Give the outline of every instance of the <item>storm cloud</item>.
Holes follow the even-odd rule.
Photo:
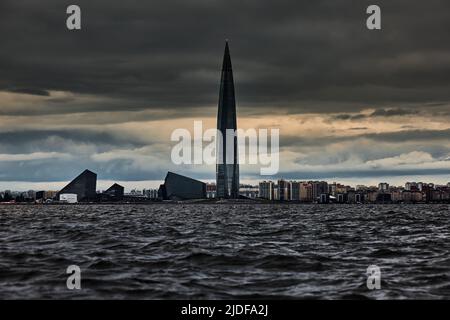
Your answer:
[[[242,107],[250,106],[269,107],[275,105],[297,108],[298,102],[312,99],[380,104],[391,102],[424,102],[449,100],[450,63],[448,36],[450,25],[448,14],[449,4],[445,1],[377,1],[382,10],[382,31],[370,31],[365,28],[366,9],[370,1],[235,1],[210,1],[204,0],[182,1],[129,1],[125,4],[119,1],[76,1],[82,10],[82,31],[70,32],[65,27],[67,1],[19,1],[5,0],[0,13],[0,33],[2,37],[0,56],[0,89],[33,94],[44,94],[50,91],[66,91],[129,99],[142,108],[210,106],[217,101],[218,74],[224,39],[230,38],[239,102]],[[132,104],[112,107],[127,110]]]

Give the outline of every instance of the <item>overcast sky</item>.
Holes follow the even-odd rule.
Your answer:
[[[65,182],[87,168],[98,173],[99,179],[113,181],[162,180],[168,170],[202,179],[215,179],[214,166],[174,166],[170,160],[170,133],[177,128],[192,129],[194,120],[203,120],[208,127],[215,127],[221,62],[225,39],[229,39],[236,87],[238,126],[242,128],[280,128],[280,171],[278,178],[343,180],[352,182],[386,180],[399,183],[411,176],[430,181],[450,182],[450,2],[443,0],[367,1],[335,0],[319,1],[203,0],[99,1],[1,0],[0,5],[0,186],[23,188],[24,182],[45,183]],[[82,31],[68,31],[66,27],[66,6],[77,3],[82,9]],[[382,30],[371,31],[366,28],[366,9],[369,4],[378,4],[382,11]],[[259,168],[242,166],[241,179],[268,179],[258,175]]]

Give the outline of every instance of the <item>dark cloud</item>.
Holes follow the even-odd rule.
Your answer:
[[[333,117],[334,120],[359,120],[367,118],[368,116],[364,114],[338,114]]]
[[[395,109],[379,109],[370,114],[371,117],[385,117],[398,116],[413,115],[417,115],[419,112],[419,110],[409,109],[393,108]]]
[[[142,170],[138,168],[131,170],[126,168],[130,166],[132,162],[131,160],[112,160],[107,163],[102,163],[92,162],[89,158],[78,157],[68,160],[62,159],[50,159],[36,160],[24,162],[23,161],[9,162],[0,162],[0,181],[26,181],[30,182],[55,181],[70,181],[87,168],[97,173],[99,179],[108,180],[141,181],[144,180],[163,180],[165,172],[157,169],[151,170]],[[21,166],[23,170],[17,170],[17,165]]]
[[[357,138],[365,138],[380,142],[384,142],[399,143],[408,141],[409,142],[417,141],[432,142],[441,141],[444,145],[448,145],[450,134],[450,129],[443,130],[407,130],[395,132],[391,132],[375,133],[362,135]]]
[[[357,131],[362,130],[366,130],[369,128],[365,127],[355,127],[348,129],[350,130]]]
[[[387,117],[402,116],[417,115],[422,111],[420,110],[411,108],[407,109],[403,108],[381,108],[377,109],[369,114],[358,113],[356,114],[340,113],[333,116],[332,117],[333,120],[349,120],[354,121],[376,117]]]
[[[74,152],[70,148],[75,144],[89,145],[90,144],[95,145],[99,151],[104,151],[119,147],[137,148],[149,144],[148,138],[145,142],[135,137],[126,136],[123,132],[103,131],[87,129],[44,129],[40,130],[23,130],[0,132],[0,153],[28,153],[42,151],[46,152],[57,151]]]
[[[7,91],[15,93],[20,93],[32,95],[45,96],[49,96],[50,94],[48,91],[39,89],[27,88],[16,88],[12,89],[6,90]]]
[[[294,148],[317,147],[323,147],[328,145],[352,141],[356,142],[363,139],[375,141],[373,143],[406,143],[423,142],[425,146],[428,143],[439,143],[446,147],[449,147],[450,128],[445,130],[405,130],[392,132],[372,133],[367,133],[342,136],[324,136],[320,137],[310,136],[301,137],[295,136],[282,136],[280,139],[280,148]]]
[[[76,1],[82,8],[82,31],[72,33],[65,28],[65,9],[69,1],[23,1],[3,0],[0,15],[0,34],[2,41],[0,56],[0,89],[17,88],[30,88],[42,93],[51,90],[58,90],[101,95],[133,101],[133,103],[117,105],[116,109],[139,108],[178,108],[216,104],[220,63],[225,37],[230,39],[237,86],[238,104],[247,108],[286,106],[301,113],[300,101],[357,102],[364,105],[370,104],[375,107],[394,101],[398,103],[448,101],[450,97],[450,66],[448,37],[450,28],[449,3],[443,0],[417,1],[394,1],[381,0],[376,3],[382,8],[382,31],[368,31],[365,26],[365,10],[371,1],[263,1],[209,1],[205,0],[185,1],[127,1],[126,6],[120,1]],[[331,103],[328,111],[336,111]]]
[[[69,180],[87,168],[99,173],[100,179],[145,180],[162,179],[163,171],[156,166],[141,168],[135,165],[133,159],[111,159],[107,161],[95,161],[91,156],[107,152],[114,154],[116,149],[128,150],[130,154],[143,147],[150,147],[158,140],[152,141],[151,136],[144,139],[113,130],[106,131],[89,129],[44,129],[40,130],[31,129],[14,131],[0,132],[0,181],[28,181],[32,182],[47,181],[60,181]],[[52,154],[56,152],[56,157]],[[3,154],[7,156],[5,160]],[[20,158],[15,160],[15,156]],[[41,153],[45,156],[40,157]]]

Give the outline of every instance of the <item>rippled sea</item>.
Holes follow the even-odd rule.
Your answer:
[[[382,299],[450,299],[450,205],[362,205],[172,204],[153,204],[146,205],[0,206],[0,299],[73,299],[117,299],[257,299],[261,298],[280,299],[357,299],[361,298]],[[66,286],[66,267],[74,264],[81,268],[81,290],[68,290]],[[381,270],[381,290],[369,290],[366,285],[368,265],[377,265]]]

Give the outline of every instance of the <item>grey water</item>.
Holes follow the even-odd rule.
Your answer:
[[[339,205],[263,204],[153,204],[149,205],[96,205],[0,206],[0,299],[284,299],[450,299],[450,205]],[[68,265],[78,265],[81,269],[81,290],[69,290],[66,285]],[[367,267],[374,264],[380,268],[381,289],[369,290],[367,286]]]

